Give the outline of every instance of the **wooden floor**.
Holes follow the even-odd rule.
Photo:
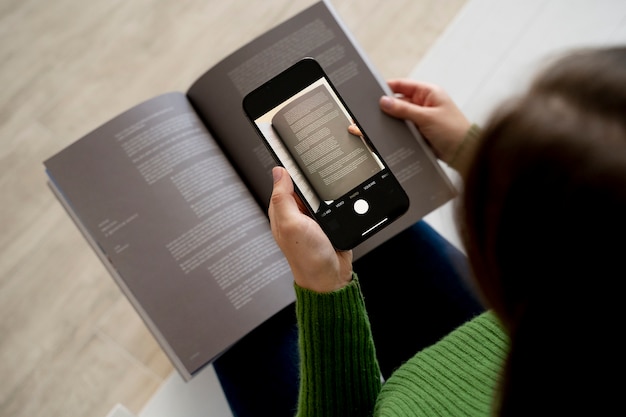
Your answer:
[[[131,411],[137,413],[173,369],[163,353],[46,185],[42,161],[108,119],[147,98],[172,90],[184,91],[205,70],[251,38],[310,4],[311,0],[227,0],[89,0],[0,0],[0,250],[0,417],[105,416],[116,403],[122,403]],[[333,4],[384,77],[407,75],[459,10],[466,0],[333,0]]]

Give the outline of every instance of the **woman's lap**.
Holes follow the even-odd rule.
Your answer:
[[[214,368],[228,402],[235,417],[245,417],[269,415],[278,417],[295,415],[298,393],[298,338],[294,307],[293,303],[264,323],[227,351],[213,363]]]
[[[386,379],[394,369],[420,349],[435,342],[454,328],[484,310],[468,288],[469,273],[465,256],[422,220],[353,263],[354,271],[358,274],[367,307],[382,373]],[[214,367],[235,416],[244,417],[259,415],[293,416],[296,408],[298,389],[298,354],[295,312],[292,304],[247,336],[214,362]]]

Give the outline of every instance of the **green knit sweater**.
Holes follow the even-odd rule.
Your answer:
[[[397,369],[386,382],[382,383],[364,300],[360,290],[358,279],[355,273],[352,282],[344,288],[335,292],[320,294],[295,286],[301,360],[301,378],[298,416],[343,416],[488,416],[491,411],[497,379],[507,350],[507,338],[491,311],[484,313],[456,329],[437,343],[423,350]]]

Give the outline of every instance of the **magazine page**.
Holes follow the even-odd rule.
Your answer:
[[[294,301],[293,279],[287,263],[272,237],[267,217],[196,114],[183,93],[168,93],[142,103],[110,121],[61,151],[44,162],[50,180],[63,203],[115,278],[182,375],[187,379],[262,322]]]

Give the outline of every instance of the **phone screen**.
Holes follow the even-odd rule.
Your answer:
[[[348,192],[384,169],[382,162],[362,137],[351,134],[347,127],[354,122],[329,86],[327,80],[322,78],[264,115],[253,121],[263,133],[268,143],[280,161],[287,169],[309,205],[315,212],[345,196]]]
[[[277,162],[286,168],[293,180],[297,190],[312,215],[316,218],[335,246],[341,249],[350,249],[396,218],[408,208],[408,198],[362,129],[360,135],[349,133],[348,126],[358,124],[317,62],[306,58],[244,98],[244,109],[260,134]]]

